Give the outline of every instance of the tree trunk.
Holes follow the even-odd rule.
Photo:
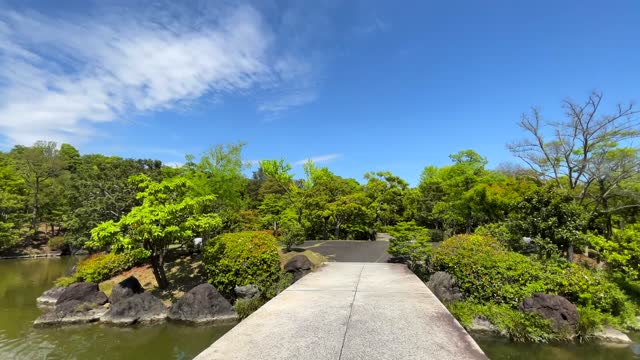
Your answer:
[[[328,239],[328,219],[325,218],[324,220],[323,233],[323,240],[327,241]]]
[[[166,276],[164,268],[164,258],[162,254],[155,254],[151,256],[151,263],[154,275],[160,289],[164,289],[168,286],[168,282]]]
[[[336,222],[335,233],[335,240],[338,240],[339,239],[340,231],[340,222],[338,222],[337,224]]]
[[[574,254],[574,248],[572,244],[569,244],[567,250],[567,261],[569,262],[573,262]]]
[[[37,213],[39,205],[38,203],[39,187],[39,181],[36,177],[35,183],[34,196],[34,204],[32,214],[32,219],[31,228],[35,233],[37,230]]]

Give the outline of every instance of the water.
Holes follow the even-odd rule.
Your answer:
[[[636,343],[630,346],[617,345],[581,344],[562,343],[558,344],[545,344],[513,343],[503,338],[476,336],[473,337],[489,358],[493,360],[586,360],[621,360],[640,359],[640,334],[633,334],[631,338]]]
[[[32,323],[41,313],[36,304],[36,298],[49,288],[56,278],[68,273],[77,260],[72,257],[30,260],[0,260],[0,360],[17,359],[102,359],[106,360],[149,359],[191,359],[228,331],[231,326],[190,326],[168,323],[159,325],[124,328],[93,324],[54,328],[33,328]]]

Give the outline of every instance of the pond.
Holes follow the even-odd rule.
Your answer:
[[[106,360],[149,359],[191,359],[228,331],[232,326],[191,326],[169,323],[159,325],[124,328],[93,324],[81,325],[58,328],[33,328],[32,323],[41,313],[36,304],[36,298],[49,288],[57,277],[68,274],[79,259],[70,257],[30,260],[0,260],[0,359],[102,359]]]

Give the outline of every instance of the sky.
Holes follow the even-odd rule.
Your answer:
[[[547,121],[562,119],[562,100],[584,101],[593,89],[604,92],[604,110],[640,98],[640,0],[512,1],[427,1],[318,0],[310,1],[169,1],[152,3],[137,1],[0,1],[0,150],[44,140],[71,143],[82,152],[157,159],[169,164],[181,164],[186,153],[198,156],[215,144],[246,142],[242,157],[253,163],[261,159],[287,159],[298,175],[306,158],[343,176],[360,180],[367,171],[390,171],[415,185],[425,165],[449,165],[448,155],[464,149],[473,149],[488,159],[490,168],[505,162],[517,162],[505,145],[526,136],[517,125],[521,115],[537,105]]]

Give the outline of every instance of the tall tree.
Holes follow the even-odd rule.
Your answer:
[[[51,179],[59,175],[65,164],[59,156],[56,142],[50,142],[38,141],[31,147],[16,146],[11,152],[16,160],[16,167],[28,186],[31,190],[33,199],[31,221],[31,230],[35,232],[38,227],[38,218],[40,210],[40,204],[39,202],[42,189],[45,185],[47,180]]]
[[[509,148],[513,154],[521,159],[542,178],[551,179],[557,187],[569,189],[579,204],[585,204],[588,199],[595,201],[597,208],[608,216],[614,210],[609,207],[608,200],[613,190],[626,180],[636,175],[638,171],[638,147],[632,147],[631,140],[640,137],[640,120],[633,104],[618,104],[613,112],[605,113],[601,111],[603,96],[601,92],[593,92],[582,104],[569,99],[563,102],[566,118],[560,121],[544,121],[539,109],[533,108],[531,114],[523,114],[519,125],[527,132],[529,137],[522,141],[510,144]],[[609,217],[606,232],[610,237],[611,231]],[[598,191],[592,192],[592,187],[598,187]],[[639,202],[632,206],[640,206]]]
[[[159,287],[166,288],[168,283],[164,267],[167,253],[169,246],[173,244],[183,244],[192,240],[194,236],[201,236],[207,238],[222,225],[221,220],[217,215],[208,212],[215,200],[215,195],[208,195],[196,197],[188,196],[192,186],[185,178],[166,179],[158,183],[145,176],[141,175],[132,179],[138,182],[142,190],[137,197],[142,201],[141,205],[135,207],[117,222],[110,220],[99,225],[91,231],[92,239],[91,246],[98,246],[112,245],[115,251],[131,251],[137,249],[143,249],[148,253],[153,272]]]

